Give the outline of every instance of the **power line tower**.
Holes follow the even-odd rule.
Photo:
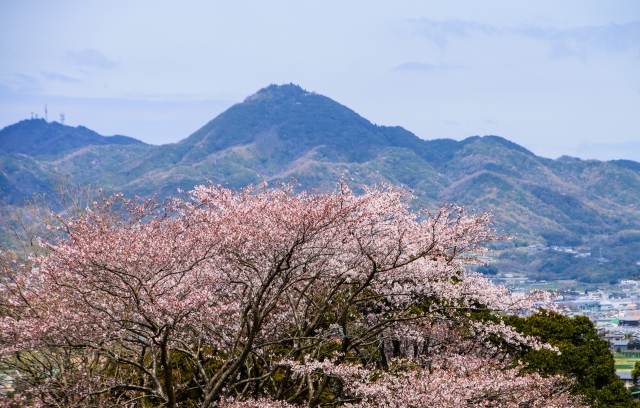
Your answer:
[[[63,111],[61,114],[60,112],[60,122],[63,126],[64,125],[65,119],[65,115]]]
[[[48,115],[47,104],[45,104],[45,110],[44,108],[45,117],[45,121],[48,122]]]

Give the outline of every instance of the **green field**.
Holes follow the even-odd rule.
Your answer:
[[[614,353],[615,365],[617,371],[631,371],[634,367],[636,361],[640,361],[640,352],[624,352],[622,353]]]

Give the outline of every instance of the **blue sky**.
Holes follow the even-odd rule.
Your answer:
[[[30,116],[32,111],[42,117],[46,102],[51,121],[64,111],[67,124],[88,126],[102,134],[123,134],[156,144],[175,142],[190,134],[225,109],[270,83],[294,83],[332,98],[377,124],[402,126],[426,139],[447,137],[460,140],[471,135],[501,135],[541,155],[554,158],[564,154],[603,159],[622,158],[640,160],[640,1],[402,1],[191,1],[187,2],[141,1],[82,2],[78,1],[38,1],[0,2],[0,128]]]

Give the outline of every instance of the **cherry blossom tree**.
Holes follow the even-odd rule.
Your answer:
[[[372,187],[357,196],[342,182],[333,193],[294,193],[292,183],[271,190],[265,185],[235,191],[212,185],[199,186],[189,193],[161,204],[153,200],[125,200],[121,195],[103,196],[83,210],[51,217],[52,239],[40,241],[41,252],[22,260],[8,252],[2,253],[0,292],[0,369],[12,374],[15,397],[3,400],[6,406],[167,406],[231,407],[348,406],[368,407],[577,406],[580,402],[567,393],[568,379],[520,373],[521,364],[509,356],[508,347],[549,347],[502,324],[500,314],[535,310],[537,302],[546,300],[544,292],[516,298],[505,287],[493,285],[482,276],[466,270],[483,252],[482,244],[494,239],[489,214],[469,215],[460,207],[444,206],[435,213],[410,208],[411,192],[387,187]]]

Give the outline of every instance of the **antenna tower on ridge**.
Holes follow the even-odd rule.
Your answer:
[[[44,108],[45,117],[45,121],[48,122],[48,115],[47,104],[45,104],[45,110]]]
[[[60,122],[63,126],[64,125],[65,119],[65,115],[63,111],[61,114],[60,112]]]

